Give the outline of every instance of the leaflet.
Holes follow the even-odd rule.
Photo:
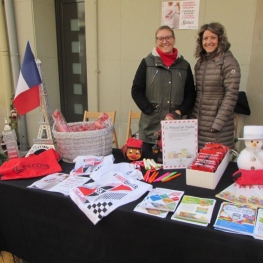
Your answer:
[[[247,204],[252,206],[255,207],[263,208],[263,186],[261,185],[252,185],[242,186],[236,183],[233,183],[228,187],[215,196],[224,200],[235,203],[242,204]]]
[[[215,199],[211,199],[196,197],[185,195],[182,200],[180,204],[173,215],[172,215],[171,219],[182,222],[194,224],[202,226],[207,226],[211,219],[213,211],[216,201]]]
[[[165,211],[159,210],[154,208],[154,209],[143,207],[139,206],[141,205],[139,203],[134,209],[134,211],[150,215],[162,218],[165,218],[167,216],[168,212],[169,211]]]
[[[214,225],[215,229],[223,231],[235,233],[240,234],[250,235],[253,236],[255,225],[257,213],[257,209],[256,208],[249,205],[238,204],[234,203],[223,202],[219,210],[216,221]]]
[[[254,237],[255,239],[259,239],[263,240],[263,209],[259,209],[258,212],[255,228],[254,233]]]
[[[138,206],[150,209],[154,209],[171,212],[174,212],[176,208],[184,193],[183,191],[172,190],[163,188],[156,188],[151,191],[148,194],[144,199]]]

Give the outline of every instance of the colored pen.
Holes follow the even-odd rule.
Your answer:
[[[147,161],[153,168],[157,168],[155,167],[157,166],[153,159],[147,159]]]
[[[146,159],[145,158],[143,159],[145,170],[149,170],[150,168],[150,167]]]
[[[169,175],[165,176],[167,177],[162,178],[161,182],[162,181],[166,179],[169,178],[174,175],[178,173],[176,172],[171,172],[173,173],[169,173]]]
[[[149,171],[148,169],[144,175],[144,180],[145,182],[147,178],[149,173],[150,173],[150,169]]]
[[[157,172],[155,171],[154,170],[151,176],[149,176],[148,181],[149,182],[151,182],[151,180],[155,174]]]
[[[177,174],[173,176],[167,178],[167,179],[161,181],[163,182],[167,182],[175,178],[180,176],[182,174],[178,173],[180,174]]]
[[[151,173],[151,170],[148,170],[148,173],[145,180],[147,183],[149,181]]]
[[[155,179],[154,182],[156,182],[160,181],[164,178],[168,176],[170,173],[168,172],[163,175]]]
[[[156,171],[155,174],[154,172],[149,181],[149,183],[152,183],[158,175],[160,173]]]

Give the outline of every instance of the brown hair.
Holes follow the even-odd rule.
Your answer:
[[[203,35],[206,30],[208,30],[212,32],[218,36],[218,42],[219,40],[218,47],[218,51],[221,52],[225,52],[229,49],[231,45],[228,41],[228,40],[224,26],[217,22],[215,22],[208,24],[204,24],[200,29],[198,33],[196,43],[197,43],[195,53],[195,57],[198,58],[203,56],[207,53],[206,52],[203,47],[202,44]]]
[[[156,30],[155,34],[155,38],[157,36],[158,32],[165,29],[169,30],[172,34],[172,35],[175,39],[174,31],[169,27],[170,26],[164,25],[160,27]]]

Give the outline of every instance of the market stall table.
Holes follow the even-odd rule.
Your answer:
[[[183,175],[166,183],[154,183],[153,186],[184,191],[186,195],[210,198],[214,198],[217,200],[211,222],[208,227],[204,227],[170,220],[172,212],[164,219],[132,211],[145,195],[133,202],[120,207],[101,220],[97,225],[93,225],[90,221],[71,200],[70,197],[57,193],[38,190],[26,187],[40,178],[24,180],[0,181],[0,250],[8,251],[31,263],[61,263],[118,262],[122,263],[135,262],[172,262],[176,261],[183,262],[244,262],[263,263],[263,241],[257,240],[250,236],[238,235],[214,230],[213,226],[220,204],[223,200],[216,198],[215,195],[233,183],[231,176],[237,169],[236,163],[230,162],[216,189],[212,190],[186,185],[185,170],[179,170]],[[126,161],[119,149],[112,149],[116,162]],[[73,168],[73,164],[60,162],[64,172],[68,172]]]

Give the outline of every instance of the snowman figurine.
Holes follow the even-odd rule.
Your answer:
[[[244,141],[246,148],[242,150],[237,159],[237,165],[239,169],[250,170],[259,170],[263,169],[263,152],[262,148],[263,144],[263,126],[244,126],[244,138],[238,138],[238,140],[244,140]]]

